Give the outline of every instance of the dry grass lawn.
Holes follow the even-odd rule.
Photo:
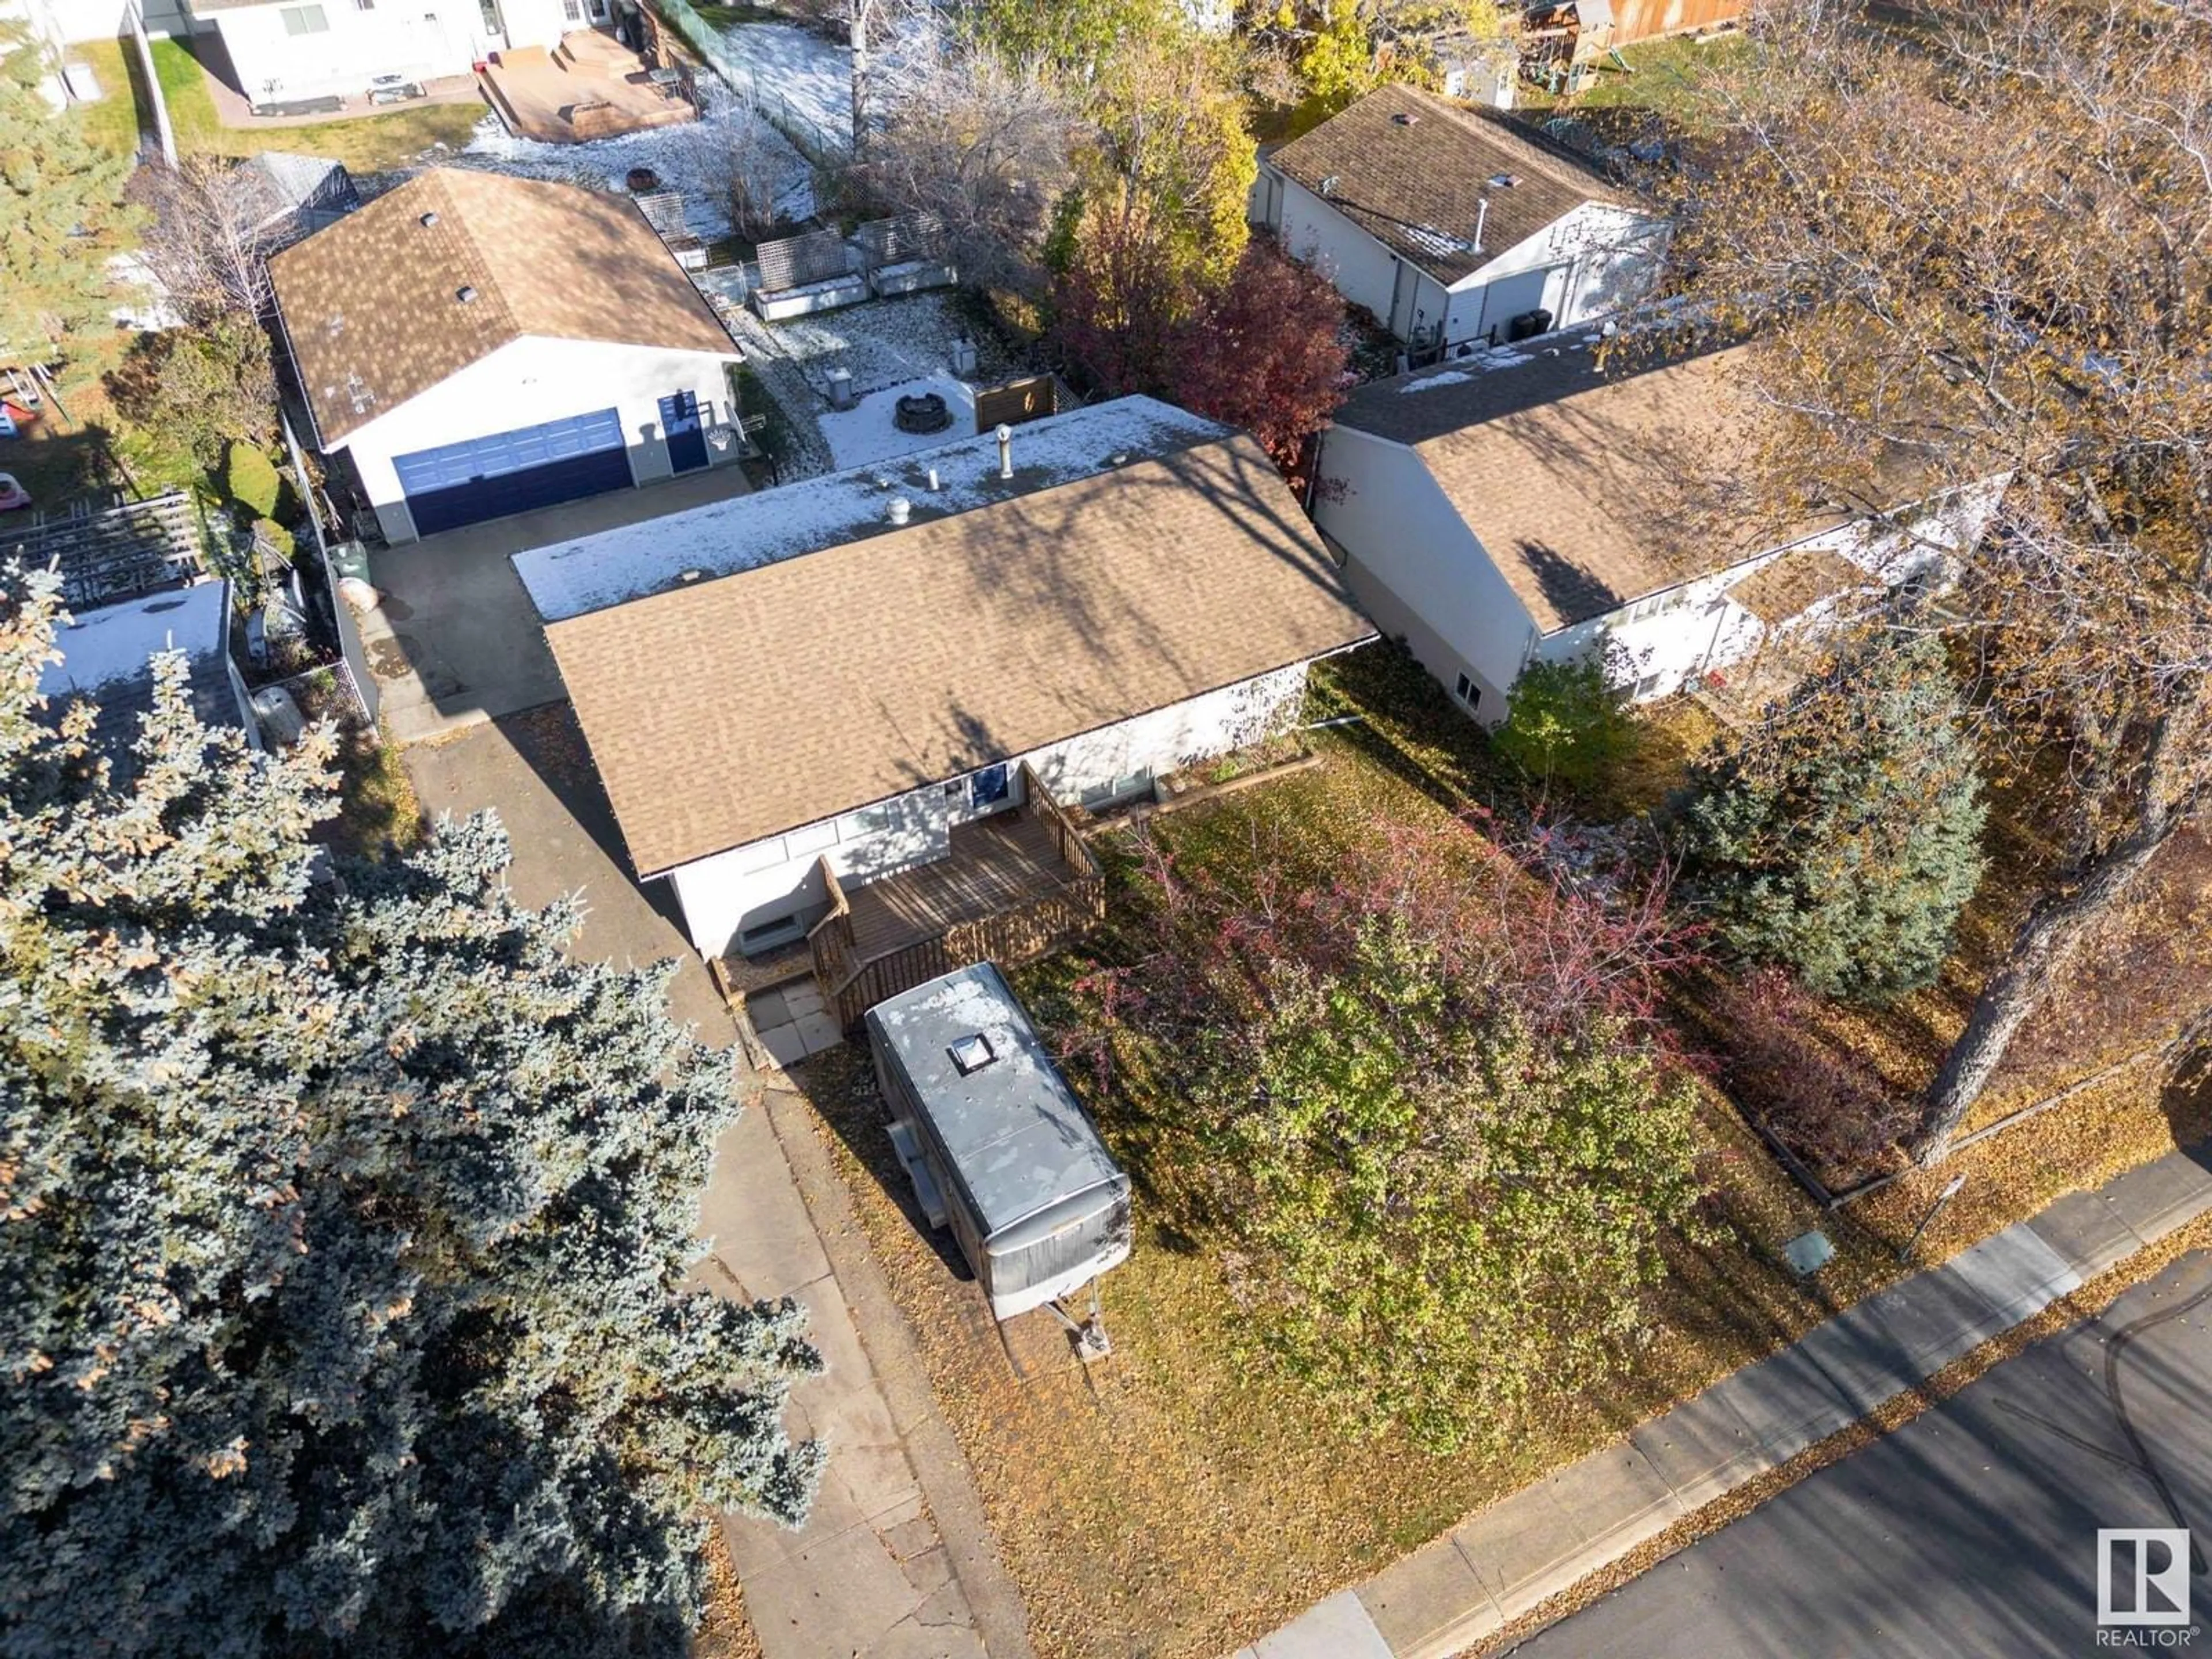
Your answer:
[[[1554,1397],[1480,1446],[1439,1459],[1393,1437],[1349,1441],[1251,1346],[1206,1240],[1176,1234],[1146,1200],[1146,1114],[1172,1102],[1091,1098],[1102,1130],[1139,1182],[1137,1241],[1131,1260],[1102,1284],[1114,1356],[1085,1369],[1046,1313],[994,1328],[945,1240],[927,1233],[890,1147],[862,1057],[848,1049],[813,1063],[801,1080],[854,1193],[860,1220],[915,1330],[941,1407],[970,1461],[1007,1565],[1024,1591],[1038,1650],[1050,1659],[1139,1654],[1166,1659],[1229,1652],[1536,1476],[1608,1441],[1640,1419],[1759,1356],[1903,1273],[1895,1252],[1927,1207],[1931,1182],[1916,1175],[1840,1214],[1822,1215],[1717,1093],[1708,1090],[1700,1133],[1714,1244],[1674,1243],[1670,1281],[1650,1302],[1652,1339],[1603,1396]],[[1175,836],[1316,836],[1315,852],[1382,811],[1414,820],[1494,796],[1487,752],[1448,708],[1437,721],[1355,668],[1338,704],[1370,708],[1365,723],[1316,735],[1325,764],[1160,822]],[[2093,1182],[2206,1132],[2209,1099],[2168,1091],[2160,1073],[2140,1071],[1954,1159],[1968,1183],[1923,1241],[1922,1260],[1937,1259],[2036,1209],[2059,1190]],[[1838,1257],[1809,1291],[1779,1267],[1780,1245],[1814,1225],[1831,1232]],[[1024,971],[1022,988],[1042,1008],[1080,957]],[[1695,726],[1670,740],[1686,753]]]

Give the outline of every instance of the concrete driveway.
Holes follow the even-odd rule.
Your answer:
[[[999,1558],[967,1467],[936,1407],[909,1330],[866,1244],[810,1106],[787,1087],[775,1085],[720,1140],[702,1205],[701,1231],[711,1242],[691,1271],[694,1284],[741,1300],[793,1296],[809,1310],[811,1335],[829,1369],[793,1390],[790,1429],[830,1443],[830,1466],[811,1518],[798,1533],[733,1515],[724,1523],[764,1658],[1030,1659],[1024,1608]],[[733,1024],[663,896],[649,897],[631,878],[618,833],[568,706],[562,702],[489,720],[407,753],[406,763],[426,815],[495,810],[513,843],[508,883],[520,901],[535,906],[580,892],[588,915],[573,948],[580,957],[641,963],[672,957],[680,965],[670,989],[672,1011],[741,1066]]]
[[[666,515],[748,492],[741,465],[732,464],[647,485],[441,533],[419,542],[371,552],[369,578],[381,597],[376,606],[359,617],[364,648],[381,692],[383,720],[393,741],[409,744],[566,696],[538,617],[510,561],[516,552]]]
[[[1962,1654],[2064,1659],[2118,1646],[2183,1645],[2199,1629],[2212,1591],[2203,1551],[2212,1540],[2212,1413],[2203,1381],[2212,1371],[2212,1253],[2196,1252],[2122,1297],[2102,1316],[2028,1348],[1900,1430],[1808,1479],[1516,1650],[1528,1659],[1635,1653],[1642,1659],[1763,1659],[1774,1655],[1899,1659]],[[2100,1528],[2193,1529],[2197,1550],[2185,1553],[2196,1617],[2163,1628],[2100,1622],[2098,1598]]]

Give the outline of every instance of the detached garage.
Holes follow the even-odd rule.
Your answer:
[[[270,263],[282,327],[322,451],[347,457],[386,542],[406,542],[734,459],[743,447],[706,441],[717,426],[734,426],[726,370],[741,355],[630,199],[605,192],[459,169],[437,169],[409,182],[274,258]]]

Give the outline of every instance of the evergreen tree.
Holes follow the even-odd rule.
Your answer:
[[[76,123],[56,118],[36,88],[51,66],[43,51],[21,23],[0,21],[0,354],[11,362],[48,363],[55,356],[54,343],[71,330],[105,320],[106,260],[118,247],[114,232],[125,216],[122,198],[129,158],[105,154],[89,143]],[[128,97],[128,88],[111,88],[107,95]]]
[[[1758,729],[1692,765],[1687,809],[1687,889],[1708,906],[1720,937],[1746,957],[1788,965],[1807,986],[1821,993],[1878,1002],[1935,981],[1957,922],[1986,865],[1979,843],[1985,815],[1978,766],[1940,641],[1931,635],[1891,631],[1855,641],[1765,713]]]
[[[0,1399],[0,1651],[9,1655],[680,1653],[699,1598],[698,1535],[708,1510],[735,1507],[796,1523],[818,1479],[821,1449],[786,1441],[779,1415],[792,1379],[819,1368],[793,1304],[741,1305],[678,1291],[714,1136],[736,1110],[728,1068],[668,1018],[661,973],[570,962],[561,950],[576,908],[520,908],[502,884],[506,841],[488,817],[451,826],[406,862],[323,864],[308,832],[333,810],[326,733],[274,757],[194,720],[179,658],[159,659],[159,695],[131,757],[112,767],[90,746],[88,708],[57,720],[35,692],[53,647],[55,579],[9,572],[0,592],[0,1362],[9,1382]]]

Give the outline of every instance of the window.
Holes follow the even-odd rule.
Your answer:
[[[501,32],[501,15],[496,0],[480,0],[480,8],[483,27],[487,33],[496,34]]]
[[[1653,672],[1644,677],[1637,682],[1632,695],[1635,699],[1641,700],[1650,697],[1657,693],[1663,678],[1661,672]]]
[[[563,0],[563,9],[564,17],[567,21],[573,23],[580,21],[582,17],[582,10],[580,0]]]
[[[1457,674],[1455,691],[1458,699],[1470,710],[1479,709],[1481,690],[1466,672]]]
[[[280,12],[288,36],[301,36],[327,32],[328,25],[324,8],[318,4],[284,9]]]
[[[803,912],[791,912],[758,922],[740,931],[737,937],[740,953],[752,955],[773,949],[804,936],[806,932]]]
[[[355,0],[356,9],[362,11],[371,11],[374,9],[375,0]]]
[[[1002,763],[980,769],[969,779],[970,805],[977,808],[982,808],[1006,799],[1012,792],[1008,764]]]

